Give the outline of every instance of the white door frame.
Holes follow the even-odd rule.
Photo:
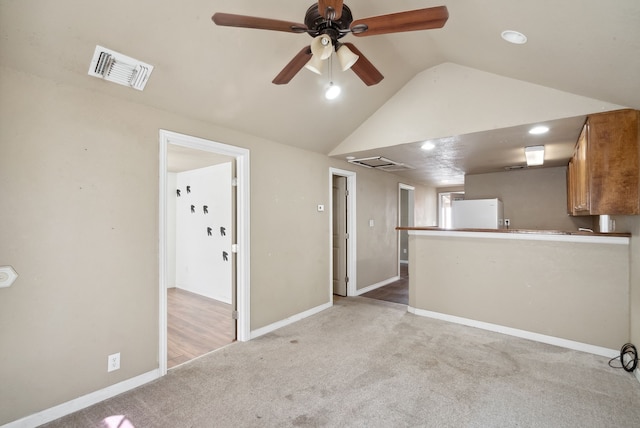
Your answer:
[[[160,129],[159,134],[160,149],[159,182],[159,357],[159,365],[160,375],[164,376],[167,372],[167,296],[166,289],[167,267],[167,238],[166,234],[167,220],[167,149],[169,144],[234,157],[236,161],[237,193],[236,204],[237,228],[236,232],[237,240],[237,255],[236,298],[238,315],[237,334],[237,341],[248,341],[250,337],[250,231],[250,197],[249,189],[250,179],[249,150],[216,142]]]
[[[413,186],[402,183],[399,183],[398,194],[398,225],[401,225],[402,205],[402,190],[410,191],[409,194],[411,197],[408,204],[410,209],[414,207],[414,195],[415,187]],[[402,252],[401,245],[401,233],[398,233],[398,272],[398,276],[400,276],[401,269],[400,269]],[[408,218],[410,223],[413,223],[413,213],[410,213]],[[413,226],[413,224],[409,224],[409,226]]]
[[[333,175],[346,177],[347,181],[347,190],[348,192],[346,205],[347,209],[347,229],[349,236],[347,248],[347,276],[349,279],[347,286],[347,296],[355,296],[357,291],[356,262],[356,175],[355,172],[330,167],[329,172],[329,193],[330,197],[329,216],[329,225],[330,235],[329,250],[330,254],[329,261],[329,295],[330,301],[333,305],[333,203]]]

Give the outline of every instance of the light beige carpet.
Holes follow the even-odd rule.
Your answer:
[[[605,358],[413,315],[406,312],[406,306],[364,298],[341,298],[331,309],[249,342],[237,343],[173,370],[164,378],[47,425],[51,427],[81,427],[100,426],[104,418],[124,414],[135,427],[457,427],[640,427],[640,384],[630,373],[610,368]]]

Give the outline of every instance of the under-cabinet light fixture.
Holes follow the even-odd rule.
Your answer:
[[[542,145],[540,146],[531,146],[525,147],[525,154],[527,166],[536,166],[543,165],[544,161],[544,146]]]

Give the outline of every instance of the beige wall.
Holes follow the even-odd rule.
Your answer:
[[[391,278],[398,275],[398,235],[395,229],[398,224],[398,188],[399,178],[392,174],[360,167],[358,168],[349,168],[357,173],[356,231],[357,235],[357,289],[361,289]],[[374,221],[374,226],[370,228],[369,221]]]
[[[630,273],[630,324],[631,328],[630,335],[630,341],[640,348],[640,217],[635,216],[630,219],[631,226],[630,231],[632,234],[631,242]]]
[[[467,67],[453,63],[442,63],[419,73],[332,151],[330,155],[338,155],[401,144],[453,136],[588,114],[593,112],[620,109],[626,107],[592,99]]]
[[[410,254],[420,263],[409,263],[410,288],[409,305],[415,308],[504,326],[617,350],[629,339],[629,245],[607,244],[438,236],[410,236]]]
[[[465,199],[499,198],[503,201],[505,218],[510,218],[512,229],[539,229],[576,231],[580,227],[593,228],[592,217],[572,217],[567,214],[566,203],[566,167],[557,167],[553,168],[538,168],[483,174],[471,174],[465,176]]]
[[[640,216],[615,216],[616,226],[616,231],[623,232],[627,232],[632,234],[631,240],[630,261],[630,324],[631,328],[629,341],[640,348]]]
[[[317,212],[317,204],[329,205],[329,166],[346,169],[347,164],[317,153],[305,151],[122,100],[43,79],[2,67],[0,73],[0,179],[3,202],[0,206],[0,265],[12,265],[20,276],[11,288],[0,289],[0,340],[3,351],[0,355],[0,425],[158,368],[158,200],[159,128],[251,149],[251,326],[252,331],[328,302],[330,286],[329,257],[329,214]],[[389,174],[372,175],[358,170],[359,225],[363,244],[357,243],[362,265],[370,267],[360,273],[362,280],[374,283],[390,278],[397,247],[388,230],[396,225],[397,178]],[[106,373],[106,355],[121,352],[121,370]],[[376,219],[376,227],[368,229],[368,218]]]

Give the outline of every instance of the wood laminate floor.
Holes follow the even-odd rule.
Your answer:
[[[400,271],[400,279],[392,283],[363,294],[360,296],[403,304],[408,305],[408,284],[409,280],[408,271],[408,264],[401,264]]]
[[[236,336],[235,329],[235,322],[232,318],[232,310],[231,305],[177,288],[169,288],[167,292],[168,327],[167,336],[167,352],[168,356],[167,367],[171,368],[233,342]]]

